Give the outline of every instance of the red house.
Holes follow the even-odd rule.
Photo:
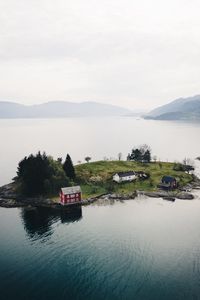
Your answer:
[[[73,204],[81,202],[81,190],[80,186],[75,186],[71,187],[67,187],[61,188],[60,197],[60,202],[62,205]]]

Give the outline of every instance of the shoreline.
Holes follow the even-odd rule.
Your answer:
[[[64,209],[77,206],[88,205],[95,202],[99,200],[117,200],[121,201],[126,200],[132,200],[139,196],[144,196],[152,198],[162,198],[169,201],[175,201],[176,199],[185,200],[190,200],[194,199],[194,195],[192,193],[193,190],[200,190],[200,180],[196,176],[193,181],[180,189],[181,190],[167,191],[162,190],[150,191],[146,191],[136,190],[131,193],[123,194],[111,193],[107,193],[92,197],[88,197],[87,199],[83,200],[79,203],[63,206],[59,203],[56,202],[49,198],[43,196],[35,197],[28,197],[17,195],[14,191],[13,182],[0,187],[0,207],[8,208],[31,207],[42,207],[58,209]]]

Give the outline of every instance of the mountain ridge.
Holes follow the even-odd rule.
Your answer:
[[[29,105],[21,104],[11,101],[0,101],[0,118],[60,118],[69,117],[76,116],[74,117],[101,116],[116,116],[125,115],[132,112],[132,111],[126,108],[120,106],[90,101],[83,102],[77,103],[78,102],[58,101],[53,101],[45,102],[41,104],[37,104]]]
[[[148,114],[144,116],[145,119],[166,120],[200,120],[200,95],[196,95],[192,97],[183,98],[179,98],[167,104],[158,107],[149,112]]]

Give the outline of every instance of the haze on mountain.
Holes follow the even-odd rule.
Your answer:
[[[128,109],[118,106],[93,102],[85,102],[77,103],[61,101],[56,101],[35,105],[24,105],[13,102],[2,101],[0,104],[0,118],[48,118],[71,117],[84,117],[95,116],[99,117],[104,116],[118,116],[132,114],[134,115],[134,113]]]
[[[184,98],[180,98],[173,101],[165,105],[159,107],[153,110],[148,114],[144,117],[147,119],[164,120],[200,120],[200,95],[196,95],[196,96]]]

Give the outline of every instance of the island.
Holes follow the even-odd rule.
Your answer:
[[[200,180],[193,174],[189,171],[186,171],[183,165],[170,162],[161,162],[153,161],[146,163],[146,162],[114,160],[113,161],[101,160],[103,161],[87,162],[74,166],[74,172],[66,183],[69,186],[80,185],[82,192],[82,198],[81,205],[88,205],[102,198],[106,199],[125,200],[132,199],[141,194],[150,197],[161,197],[167,200],[184,199],[193,199],[192,189],[199,189],[200,185]],[[19,191],[18,180],[6,185],[0,187],[0,207],[36,207],[41,206],[62,209],[64,208],[60,205],[59,190],[64,184],[59,176],[58,185],[56,188],[57,192],[52,193],[49,189],[50,181],[45,180],[45,182],[47,192],[35,195],[27,195]],[[160,185],[162,182],[162,178],[170,178],[176,178],[177,185],[173,188],[162,189]],[[119,182],[113,179],[116,174],[124,174],[122,173],[135,174],[132,179]],[[61,165],[61,160],[56,160],[56,165],[58,169],[59,164]],[[66,165],[66,162],[62,165]]]

